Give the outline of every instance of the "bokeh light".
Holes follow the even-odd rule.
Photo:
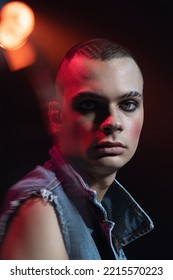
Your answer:
[[[26,42],[27,38],[31,33],[33,31],[35,20],[34,14],[32,10],[29,6],[22,2],[19,2],[16,1],[8,3],[2,7],[0,15],[1,16],[0,31],[0,43],[1,47],[2,47],[9,50],[16,49],[20,47]]]

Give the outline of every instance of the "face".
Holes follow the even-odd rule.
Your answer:
[[[102,61],[86,58],[82,56],[75,56],[67,66],[66,71],[66,75],[63,79],[61,90],[63,95],[61,120],[62,122],[62,131],[61,135],[60,148],[63,154],[75,160],[80,165],[87,169],[98,172],[115,172],[129,161],[134,154],[137,147],[143,122],[143,79],[140,70],[132,58],[116,58],[106,61]]]

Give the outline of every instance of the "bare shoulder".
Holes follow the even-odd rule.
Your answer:
[[[44,203],[41,199],[37,198],[33,198],[28,200],[20,207],[18,212],[11,222],[9,227],[1,249],[1,258],[4,259],[68,259],[68,257],[64,243],[59,224],[56,214],[53,207],[50,203]]]

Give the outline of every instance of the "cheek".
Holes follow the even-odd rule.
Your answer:
[[[130,127],[129,125],[129,132],[131,140],[132,141],[135,143],[138,142],[141,132],[143,124],[143,119],[139,120],[136,120],[138,121],[132,123]]]
[[[64,137],[65,136],[67,141],[71,139],[72,142],[73,140],[76,144],[76,145],[81,143],[83,145],[87,144],[90,140],[92,136],[93,124],[93,123],[92,119],[89,119],[84,117],[77,113],[74,113],[67,116],[65,116],[63,123],[63,129],[65,133]]]

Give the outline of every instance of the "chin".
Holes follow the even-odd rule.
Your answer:
[[[114,172],[118,171],[121,168],[130,160],[128,159],[124,159],[120,157],[116,156],[117,157],[103,157],[98,159],[91,162],[90,161],[91,166],[98,168],[101,170],[108,170]]]

